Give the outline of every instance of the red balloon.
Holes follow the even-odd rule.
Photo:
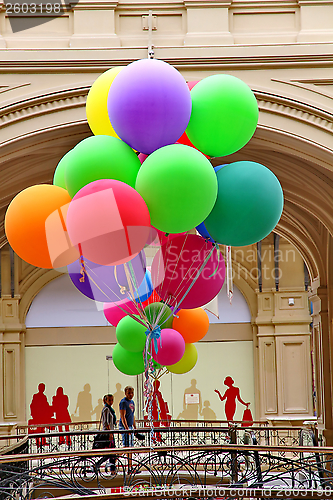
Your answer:
[[[146,203],[137,191],[125,183],[116,180],[104,179],[95,181],[85,186],[76,193],[69,206],[67,214],[67,227],[71,241],[79,250],[83,256],[99,265],[116,265],[124,263],[135,257],[143,249],[149,235],[150,227],[150,217]]]
[[[153,285],[162,300],[170,306],[185,309],[191,309],[199,307],[208,303],[218,294],[223,285],[225,277],[225,263],[222,254],[209,242],[200,236],[189,234],[184,236],[178,236],[161,247],[154,258],[151,270]],[[207,258],[206,264],[202,267]]]
[[[198,150],[189,139],[185,131],[182,135],[178,140],[177,143],[186,145]],[[187,82],[187,83],[189,90],[193,90],[191,89],[200,81],[189,81],[191,82]],[[204,155],[205,157],[209,159],[210,157],[211,156]]]

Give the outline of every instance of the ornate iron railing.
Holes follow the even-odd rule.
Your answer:
[[[86,451],[49,452],[41,454],[19,454],[0,457],[0,492],[2,500],[29,500],[33,498],[57,497],[72,494],[83,496],[105,495],[118,498],[128,496],[135,498],[143,497],[152,498],[188,497],[237,498],[333,498],[333,448],[303,447],[282,447],[227,444],[225,445],[201,445],[165,447],[161,446],[155,448],[145,447],[98,451],[92,450]]]
[[[250,444],[254,442],[259,445],[288,446],[306,445],[317,446],[315,434],[313,430],[302,428],[268,428],[254,427],[246,428],[234,426],[227,427],[155,427],[153,434],[148,427],[139,429],[145,440],[136,443],[137,446],[169,446],[188,445],[192,446],[203,445]],[[30,453],[71,450],[76,451],[92,449],[94,434],[104,431],[91,430],[71,431],[59,433],[54,430],[50,432],[29,434],[28,447]],[[122,447],[122,434],[118,429],[113,432],[117,449]]]

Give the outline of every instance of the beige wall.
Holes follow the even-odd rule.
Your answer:
[[[116,384],[121,384],[122,391],[126,385],[133,385],[137,390],[137,378],[124,375],[115,368],[112,361],[106,361],[106,355],[112,355],[113,345],[96,345],[26,347],[25,351],[26,365],[26,408],[28,420],[32,395],[37,392],[38,383],[44,382],[46,387],[45,393],[50,404],[57,388],[61,386],[69,397],[70,402],[69,413],[74,415],[78,393],[82,391],[85,384],[90,384],[93,409],[98,405],[98,399],[103,397],[109,388],[111,393],[117,392]],[[183,404],[184,390],[191,386],[191,380],[196,378],[196,386],[201,392],[202,403],[208,400],[211,408],[215,413],[217,419],[225,419],[224,406],[214,391],[216,387],[223,394],[226,388],[223,384],[224,378],[229,375],[233,377],[236,386],[240,388],[242,398],[247,402],[251,402],[251,408],[254,414],[255,402],[254,387],[253,352],[252,342],[204,342],[197,344],[199,358],[196,367],[187,374],[181,375],[167,375],[161,378],[161,390],[174,419],[183,412]],[[238,404],[235,418],[241,420],[244,408],[243,404]],[[193,415],[203,419],[203,415]],[[92,327],[90,334],[95,335]],[[92,415],[93,421],[97,416]],[[191,412],[186,414],[191,417]],[[78,411],[74,416],[78,417]]]

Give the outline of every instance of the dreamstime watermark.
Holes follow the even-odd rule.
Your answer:
[[[182,487],[166,488],[161,487],[151,488],[135,488],[125,487],[123,492],[126,497],[148,497],[155,496],[158,498],[212,498],[217,499],[230,498],[245,499],[258,497],[259,493],[261,498],[282,498],[289,499],[302,497],[325,498],[332,498],[332,489],[328,486],[323,488],[321,487],[314,489],[291,488],[265,487],[259,489],[248,487],[203,487],[187,486],[183,488]]]
[[[4,5],[5,3],[6,14],[10,23],[13,33],[28,30],[51,21],[55,18],[59,17],[73,9],[79,0],[75,0],[67,3],[65,1],[53,0],[18,0],[5,0]]]

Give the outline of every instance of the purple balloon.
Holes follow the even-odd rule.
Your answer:
[[[190,119],[192,105],[190,91],[183,76],[172,66],[160,60],[152,59],[143,59],[134,62],[125,67],[115,78],[110,89],[108,97],[108,109],[109,117],[113,127],[121,139],[134,149],[148,155],[157,149],[176,142],[184,132]]]
[[[146,268],[146,261],[144,252],[140,252],[135,258],[125,264],[114,266],[103,266],[92,262],[84,258],[84,264],[86,271],[84,274],[84,281],[80,281],[83,277],[80,270],[82,269],[80,259],[74,262],[67,267],[71,279],[76,288],[84,295],[91,299],[102,302],[115,302],[129,297],[129,284],[134,284],[133,291],[135,292],[144,279]],[[131,277],[128,281],[124,266],[126,266]]]

